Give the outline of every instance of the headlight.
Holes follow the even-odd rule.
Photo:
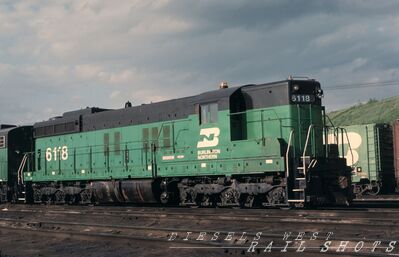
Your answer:
[[[318,88],[316,94],[317,96],[317,97],[321,99],[324,95],[323,90],[319,88],[319,90]]]

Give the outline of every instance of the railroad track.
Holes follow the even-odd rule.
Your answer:
[[[275,210],[272,212],[259,212],[246,214],[246,210],[227,211],[227,213],[222,209],[212,211],[212,213],[201,213],[210,210],[204,209],[199,210],[185,209],[178,209],[174,210],[164,209],[155,209],[151,208],[143,209],[128,208],[124,210],[115,211],[105,210],[102,208],[81,208],[80,211],[67,208],[55,208],[43,209],[47,207],[42,205],[42,209],[36,208],[19,209],[19,208],[6,209],[7,211],[0,212],[0,217],[11,217],[29,213],[32,215],[46,216],[46,220],[59,219],[57,218],[72,221],[82,216],[87,216],[93,219],[103,219],[105,216],[121,223],[133,222],[145,225],[150,221],[161,225],[166,220],[171,224],[178,221],[180,226],[203,226],[209,223],[222,222],[225,224],[231,224],[235,227],[244,228],[247,226],[254,227],[260,227],[265,226],[272,227],[282,222],[285,224],[284,228],[294,227],[300,224],[304,227],[311,227],[316,225],[337,230],[341,227],[345,227],[349,224],[354,228],[360,230],[366,227],[370,230],[372,229],[379,230],[385,226],[393,226],[398,224],[399,220],[399,212],[390,210],[382,212],[381,210],[343,211],[295,211],[283,212],[279,210]]]
[[[143,246],[156,243],[157,247],[179,251],[187,251],[191,249],[198,254],[207,251],[215,252],[222,255],[228,252],[246,252],[257,232],[262,232],[262,239],[266,241],[275,241],[284,246],[283,234],[288,231],[297,232],[304,231],[308,236],[315,231],[328,232],[333,232],[335,241],[349,241],[349,247],[353,247],[359,239],[369,245],[376,241],[380,241],[387,245],[392,239],[399,238],[399,229],[396,229],[399,219],[399,210],[390,211],[378,209],[358,210],[324,210],[320,211],[310,210],[242,210],[222,209],[148,208],[120,207],[116,208],[104,207],[33,206],[12,206],[0,209],[0,227],[2,231],[16,232],[45,235],[54,235],[64,237],[82,238],[86,240],[100,240],[105,239],[115,242],[126,241],[143,242]],[[202,241],[194,240],[200,233],[205,233],[209,236],[217,232],[225,238],[231,230],[238,234],[244,232],[248,238],[244,243],[236,239],[232,242],[223,240],[215,241],[206,240]],[[308,253],[316,254],[324,242],[321,238],[310,242],[307,249]],[[181,240],[190,231],[194,239],[187,241]],[[295,250],[299,245],[295,240],[290,249]],[[173,242],[169,240],[174,233],[179,234]],[[371,253],[363,252],[356,255],[367,256]],[[343,253],[329,252],[327,254],[338,254],[344,257]],[[377,216],[388,215],[384,219]],[[387,256],[381,252],[380,256]]]
[[[358,207],[359,208],[369,207],[380,208],[395,208],[393,207],[399,208],[399,199],[398,195],[392,195],[390,196],[377,196],[354,199],[354,206]]]
[[[213,214],[192,213],[160,212],[139,212],[135,213],[129,212],[85,212],[54,210],[45,211],[15,210],[6,210],[1,213],[2,216],[9,214],[8,216],[12,216],[21,212],[48,216],[49,219],[54,219],[58,217],[68,215],[68,219],[73,220],[82,215],[90,216],[92,218],[99,217],[101,218],[108,217],[116,219],[119,218],[125,220],[135,221],[144,219],[157,220],[165,219],[172,220],[198,221],[210,221],[215,222],[219,221],[224,222],[241,222],[245,224],[250,223],[259,223],[264,224],[281,222],[288,223],[302,223],[305,221],[311,224],[321,224],[338,226],[342,225],[346,226],[349,221],[352,226],[363,226],[376,227],[396,225],[399,221],[399,213],[395,218],[392,214],[390,218],[385,217],[370,217],[370,213],[359,213],[364,215],[349,220],[350,216],[345,216],[345,212],[340,215],[332,213],[308,214],[291,215],[283,214],[250,215],[238,214],[233,216],[222,214],[217,215]],[[383,216],[387,213],[382,213]]]
[[[132,207],[86,206],[83,207],[71,206],[37,205],[13,205],[12,208],[7,208],[7,205],[2,205],[0,209],[10,212],[31,213],[67,213],[71,215],[90,215],[115,216],[124,215],[128,217],[132,216],[145,217],[163,216],[167,215],[170,217],[176,216],[178,218],[183,215],[189,218],[195,215],[195,217],[211,217],[212,219],[237,218],[242,218],[246,219],[257,218],[290,217],[294,216],[307,217],[327,217],[331,219],[349,218],[353,216],[359,219],[365,218],[370,219],[370,215],[379,215],[378,219],[391,217],[396,219],[399,215],[399,209],[395,208],[384,209],[376,208],[359,208],[357,209],[337,208],[314,210],[295,210],[295,209],[284,211],[277,209],[224,209],[201,208],[197,209],[185,208]]]
[[[225,240],[231,231],[219,231],[219,238],[216,240],[196,240],[201,233],[207,233],[207,235],[214,235],[215,230],[196,230],[190,229],[191,235],[195,235],[192,239],[185,241],[183,239],[187,234],[187,230],[174,228],[161,228],[134,226],[108,225],[97,223],[67,222],[39,221],[33,222],[29,220],[0,218],[0,226],[3,230],[28,232],[38,234],[50,234],[58,236],[73,236],[81,238],[98,238],[110,240],[131,240],[149,242],[156,242],[159,246],[168,244],[169,249],[213,250],[221,254],[225,253],[229,251],[250,252],[255,251],[257,254],[266,249],[267,244],[261,245],[251,248],[253,241],[249,240],[257,237],[257,233],[245,233],[246,240],[242,240],[237,237],[233,240]],[[276,242],[275,250],[277,248],[281,250],[285,248],[289,250],[298,250],[301,246],[300,241],[294,242],[286,248],[286,241],[282,240],[282,235],[279,233],[262,233],[262,239],[266,242]],[[325,240],[319,239],[306,242],[306,252],[314,254],[320,253],[320,245],[324,244]],[[338,240],[348,241],[347,249],[353,249],[358,242],[352,238],[340,237]],[[170,241],[172,233],[180,233],[185,235],[177,240]],[[362,239],[364,243],[371,246],[376,239]],[[387,256],[382,252],[375,252],[372,256]],[[371,253],[366,252],[355,254],[359,256],[369,256]],[[388,245],[390,240],[379,239],[377,240]],[[333,255],[344,255],[341,253],[334,251],[327,253]],[[243,234],[239,234],[241,239]]]

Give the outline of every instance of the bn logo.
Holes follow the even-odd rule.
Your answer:
[[[361,147],[362,143],[362,139],[361,135],[355,132],[349,132],[345,135],[339,134],[337,139],[334,135],[330,134],[328,138],[329,142],[334,142],[341,146],[342,145],[346,145],[347,147],[345,157],[347,161],[347,165],[352,166],[358,165],[357,164],[359,160],[359,153],[358,153]],[[342,139],[343,136],[343,141]]]
[[[220,129],[216,127],[214,128],[204,128],[200,130],[200,136],[202,136],[202,140],[200,140],[197,144],[197,148],[213,147],[218,145],[219,141]]]

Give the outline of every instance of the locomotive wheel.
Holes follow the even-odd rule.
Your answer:
[[[72,205],[78,202],[77,201],[78,198],[76,194],[68,194],[66,197],[65,202],[71,205]]]
[[[80,202],[83,204],[88,204],[92,202],[92,191],[90,190],[85,189],[84,191],[83,189],[81,193],[80,191]],[[76,202],[76,199],[75,200]]]
[[[213,202],[212,201],[211,196],[204,194],[198,194],[196,200],[197,198],[196,202],[198,206],[207,207],[209,207],[213,206]]]
[[[33,189],[33,197],[34,203],[41,203],[42,201],[42,195],[41,190],[37,189]]]
[[[201,206],[207,207],[211,205],[210,199],[209,195],[206,195],[204,194],[201,200]]]
[[[364,190],[363,190],[362,186],[360,186],[356,184],[353,186],[353,192],[356,196],[356,198],[360,198],[362,195]]]
[[[268,192],[266,195],[266,203],[262,204],[265,206],[273,206],[275,205],[284,203],[286,198],[285,191],[282,187],[276,187]]]
[[[196,193],[195,189],[191,188],[187,191],[188,202],[191,203],[195,203],[197,198],[197,191]]]
[[[61,204],[65,203],[65,193],[63,191],[59,190],[57,190],[54,194],[54,202],[57,204]]]
[[[250,208],[252,208],[254,205],[255,200],[255,196],[253,195],[249,195],[247,194],[242,197],[241,198],[241,207]]]
[[[379,183],[377,182],[372,182],[368,185],[369,187],[369,191],[368,189],[367,194],[375,196],[375,195],[379,195],[377,194],[379,193],[381,188]]]
[[[197,203],[197,193],[194,188],[189,187],[183,190],[180,190],[180,201],[181,205],[196,205]]]
[[[42,197],[42,203],[47,204],[45,205],[49,204],[52,204],[54,202],[53,197],[54,196],[50,195],[43,194]]]
[[[240,201],[240,194],[237,190],[233,188],[230,188],[221,193],[220,197],[221,199],[221,206],[235,206],[239,205]]]

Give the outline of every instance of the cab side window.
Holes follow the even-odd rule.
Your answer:
[[[5,140],[5,136],[0,136],[0,148],[5,148],[6,146]]]
[[[218,104],[216,103],[210,103],[208,104],[204,104],[200,105],[200,124],[215,123],[217,122],[218,118]]]

